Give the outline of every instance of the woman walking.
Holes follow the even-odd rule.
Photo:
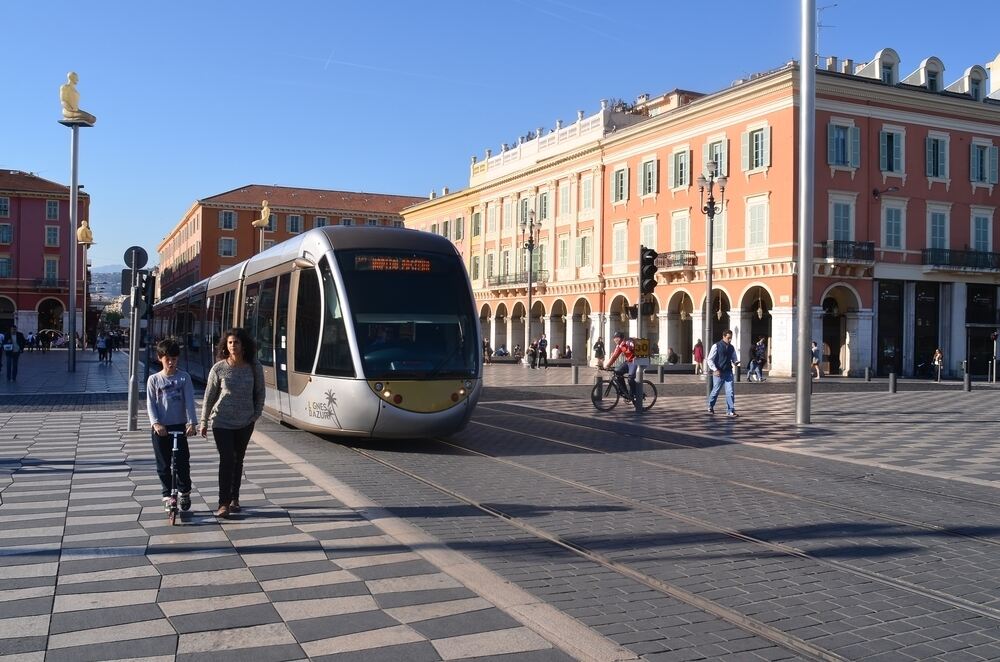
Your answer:
[[[240,512],[239,495],[245,455],[256,421],[262,413],[265,395],[263,370],[256,358],[255,344],[243,328],[233,328],[223,336],[217,349],[217,362],[211,369],[206,381],[200,433],[205,438],[210,422],[220,459],[219,470],[219,506],[215,514],[218,518],[227,518],[231,512]]]

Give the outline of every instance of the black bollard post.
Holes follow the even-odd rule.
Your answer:
[[[963,390],[966,392],[971,392],[972,388],[971,381],[971,375],[967,371],[964,375]]]
[[[866,366],[864,370],[864,377],[866,382],[870,382],[871,380],[871,368]]]
[[[660,384],[664,383],[665,367],[663,364],[660,364],[658,368],[658,380]]]
[[[734,372],[735,382],[740,382],[741,380],[741,366],[737,365],[738,366],[735,366]]]
[[[889,372],[889,393],[896,393],[897,391],[896,376],[896,372]]]
[[[572,383],[575,385],[579,384],[579,365],[571,365],[572,375]]]
[[[603,399],[604,387],[603,383],[604,381],[602,376],[599,373],[595,378],[595,382],[598,400]]]

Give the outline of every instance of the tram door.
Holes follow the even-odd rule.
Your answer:
[[[278,403],[280,411],[284,415],[290,414],[290,402],[288,388],[288,324],[289,286],[290,274],[285,273],[279,277],[277,294],[274,344],[275,352],[275,366],[276,386],[278,393]]]

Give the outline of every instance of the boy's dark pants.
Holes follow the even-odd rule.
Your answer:
[[[151,434],[158,475],[161,483],[161,496],[170,496],[172,483],[170,467],[173,442],[173,437],[169,434],[160,438],[153,430]],[[178,482],[178,492],[187,494],[191,489],[190,466],[190,456],[188,443],[186,435],[181,435],[178,440],[177,464]],[[178,431],[183,432],[186,428],[185,424],[167,425],[168,432]]]

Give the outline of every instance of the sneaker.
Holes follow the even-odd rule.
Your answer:
[[[707,412],[714,415],[714,408],[708,408]]]
[[[237,513],[241,512],[241,507],[239,502],[237,499],[233,499],[229,505],[229,511],[232,513]]]
[[[163,505],[165,513],[171,510],[172,501],[171,497],[167,496],[162,498]]]
[[[731,411],[727,413],[727,417],[739,417],[739,415],[738,413],[734,411]]]
[[[190,493],[182,493],[180,497],[179,503],[181,510],[185,511],[189,510],[191,506],[191,502]]]

